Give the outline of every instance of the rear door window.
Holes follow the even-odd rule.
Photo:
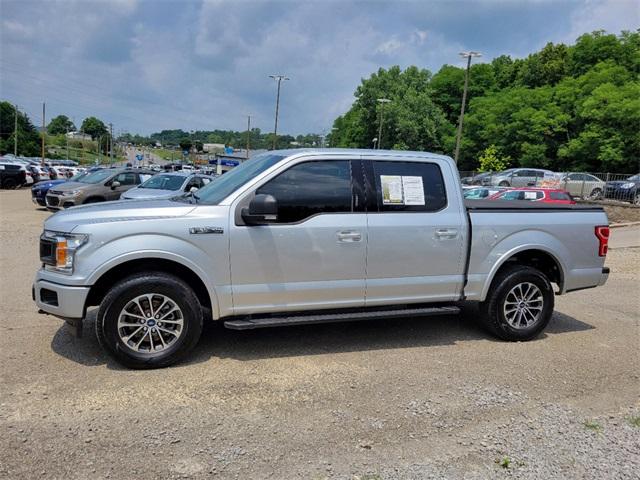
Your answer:
[[[442,174],[440,168],[436,163],[403,161],[374,161],[373,166],[378,212],[433,212],[443,209],[447,204],[446,191]]]

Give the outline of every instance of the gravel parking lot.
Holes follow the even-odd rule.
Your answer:
[[[82,339],[75,339],[56,317],[37,314],[30,295],[31,282],[38,265],[37,240],[48,212],[34,208],[26,190],[0,191],[1,270],[0,301],[0,478],[95,478],[274,478],[278,479],[569,478],[640,478],[640,230],[626,230],[624,248],[616,248],[616,229],[607,262],[613,272],[606,286],[557,298],[556,312],[547,332],[535,341],[519,344],[496,341],[474,324],[475,307],[466,307],[464,316],[295,327],[238,332],[211,325],[190,361],[162,371],[128,371],[104,356],[92,332],[93,315]]]

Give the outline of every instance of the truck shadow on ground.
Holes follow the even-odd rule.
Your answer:
[[[366,351],[454,345],[459,342],[476,341],[502,342],[481,329],[476,320],[478,315],[477,304],[464,305],[461,315],[438,316],[421,318],[377,320],[271,328],[242,331],[227,330],[221,323],[207,324],[197,348],[180,364],[184,366],[208,361],[211,357],[236,359],[242,361],[272,358]],[[108,368],[119,370],[123,368],[104,353],[98,343],[94,333],[95,311],[90,312],[85,323],[83,337],[79,339],[74,337],[66,325],[61,326],[54,336],[51,343],[52,350],[63,357],[86,366],[97,366],[106,364]],[[543,334],[533,341],[540,341],[551,335],[589,330],[596,327],[556,311],[549,325]]]

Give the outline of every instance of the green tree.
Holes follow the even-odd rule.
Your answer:
[[[14,128],[16,117],[16,108],[9,102],[3,100],[0,104],[0,154],[13,153],[15,136],[17,135],[18,155],[29,156],[37,156],[41,154],[40,136],[27,115],[18,110],[17,121],[18,125],[17,132]]]
[[[192,143],[191,139],[189,137],[185,137],[179,140],[179,144],[180,148],[184,151],[190,151],[193,144]]]
[[[509,156],[502,156],[495,145],[491,145],[485,149],[479,158],[479,166],[478,170],[481,172],[497,172],[502,171],[508,168],[511,160]]]
[[[52,119],[47,128],[47,133],[51,135],[55,135],[64,134],[71,131],[75,131],[75,126],[71,120],[65,115],[58,115]]]
[[[90,135],[95,141],[100,137],[107,134],[108,130],[103,122],[97,118],[92,116],[92,117],[85,118],[81,126],[81,130],[86,134]]]

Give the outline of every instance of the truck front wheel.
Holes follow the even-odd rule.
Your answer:
[[[199,300],[191,288],[183,281],[175,276],[160,272],[152,272],[133,275],[115,284],[107,294],[100,305],[96,321],[96,335],[101,346],[118,362],[130,368],[142,369],[166,367],[180,360],[196,345],[202,332],[203,314]]]
[[[554,307],[554,294],[552,286],[546,276],[538,270],[531,267],[518,265],[508,267],[499,273],[492,283],[487,299],[480,304],[480,312],[484,326],[493,334],[504,340],[511,341],[524,341],[532,339],[539,335],[550,321]]]

